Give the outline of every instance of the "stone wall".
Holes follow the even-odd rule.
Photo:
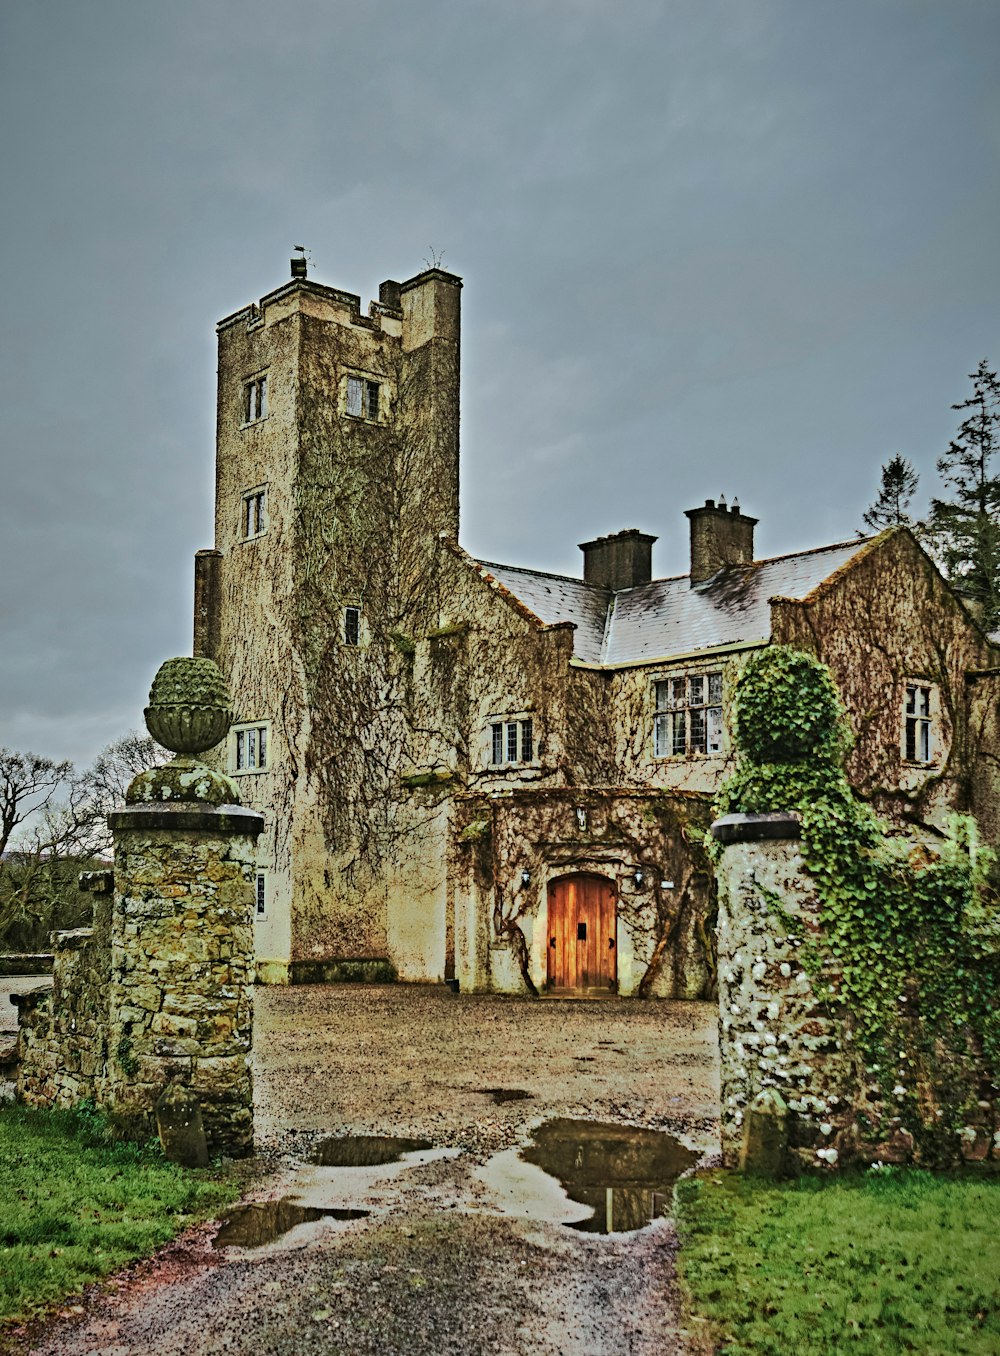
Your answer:
[[[109,1023],[110,946],[109,941],[110,895],[95,894],[94,927],[53,934],[54,953],[52,986],[16,996],[19,1018],[18,1098],[27,1105],[68,1107],[86,1099],[102,1103],[106,1095]]]
[[[883,1093],[877,1069],[867,1066],[854,1046],[852,1015],[838,998],[838,967],[829,961],[815,984],[802,964],[802,951],[822,937],[818,896],[799,852],[797,821],[790,815],[739,815],[715,823],[712,833],[727,844],[717,868],[719,903],[718,967],[720,1032],[722,1147],[727,1164],[738,1162],[747,1109],[764,1089],[778,1089],[788,1108],[788,1165],[790,1169],[835,1167],[857,1161],[920,1162],[920,1152],[898,1109]],[[941,1121],[933,1162],[1000,1160],[1000,1110],[988,1072],[971,1057],[962,1068],[924,1072],[918,1095],[924,1119]],[[917,1021],[920,995],[910,995]]]
[[[252,1031],[254,834],[248,830],[259,817],[233,806],[182,810],[200,820],[198,829],[173,827],[176,807],[134,806],[114,816],[116,852],[114,911],[111,924],[110,1041],[106,1103],[121,1121],[153,1131],[153,1104],[169,1082],[178,1079],[198,1096],[210,1149],[245,1152],[252,1146],[252,1091],[249,1064]]]
[[[234,806],[180,808],[181,815],[201,828],[179,828],[178,806],[140,805],[117,813],[114,894],[95,894],[94,927],[54,934],[53,987],[18,996],[18,1099],[28,1105],[68,1107],[86,1100],[105,1108],[124,1131],[138,1138],[156,1134],[154,1102],[172,1080],[179,1080],[199,1097],[210,1151],[242,1154],[252,1149],[252,1089],[249,1063],[252,1035],[254,829],[260,817]]]

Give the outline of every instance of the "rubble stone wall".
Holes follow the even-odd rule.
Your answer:
[[[103,1101],[107,1079],[110,955],[109,938],[110,898],[96,896],[94,927],[55,933],[52,986],[35,990],[18,997],[19,1031],[18,1099],[29,1105],[68,1107],[85,1100]]]
[[[111,1009],[114,1029],[109,1056],[108,1106],[120,1119],[144,1121],[153,1129],[152,1107],[170,1079],[178,1078],[199,1097],[210,1149],[245,1152],[252,1144],[252,1089],[249,1065],[252,1031],[254,837],[245,835],[160,828],[154,805],[123,812],[137,826],[117,828],[115,906],[111,929]],[[140,823],[144,814],[155,821],[147,828]]]
[[[803,951],[822,937],[819,902],[812,879],[804,867],[796,837],[761,841],[729,841],[717,866],[719,923],[718,946],[722,1148],[727,1164],[738,1162],[746,1111],[757,1094],[770,1087],[778,1090],[788,1106],[789,1167],[829,1169],[856,1161],[919,1162],[913,1137],[890,1097],[888,1103],[873,1069],[854,1045],[852,1014],[838,998],[838,967],[829,961],[814,984],[802,963]],[[1000,1160],[1000,1105],[982,1091],[992,1086],[987,1071],[970,1059],[966,1068],[923,1072],[919,1099],[926,1116],[938,1119],[950,1144],[939,1143],[935,1162]]]
[[[178,1079],[199,1098],[210,1151],[243,1154],[252,1149],[252,1088],[249,1061],[252,1040],[253,922],[256,814],[233,807],[188,807],[183,813],[202,828],[161,827],[167,808],[151,804],[119,811],[116,838],[114,897],[96,896],[94,928],[54,934],[53,986],[19,998],[18,1099],[26,1104],[67,1107],[89,1099],[108,1111],[125,1131],[140,1137],[155,1133],[154,1103],[171,1080]]]

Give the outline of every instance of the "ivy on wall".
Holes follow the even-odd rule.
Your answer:
[[[883,1114],[900,1117],[919,1145],[925,1161],[953,1156],[953,1137],[978,1099],[995,1096],[1000,1056],[1000,908],[988,878],[994,855],[981,844],[972,818],[952,815],[947,835],[933,848],[891,836],[869,805],[856,798],[842,769],[852,738],[843,704],[827,667],[811,655],[784,647],[771,647],[751,657],[734,686],[733,728],[738,755],[735,769],[719,791],[717,813],[791,811],[801,816],[801,856],[815,883],[820,908],[818,933],[804,940],[799,955],[819,997],[845,1006],[868,1086]],[[983,1070],[992,1071],[993,1084],[983,1084]],[[877,1138],[883,1127],[873,1122],[870,1133]]]

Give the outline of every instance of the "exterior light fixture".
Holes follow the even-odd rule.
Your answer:
[[[641,888],[645,878],[644,873],[641,869],[637,869],[634,873],[633,879],[637,888]]]
[[[531,880],[531,874],[529,869],[526,868],[522,870],[520,879],[522,887],[529,887]]]
[[[587,810],[583,807],[576,807],[575,812],[577,823],[580,830],[585,830],[587,827]]]

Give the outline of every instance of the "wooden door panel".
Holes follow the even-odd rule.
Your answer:
[[[615,986],[617,967],[616,942],[616,902],[613,886],[604,877],[577,875],[563,878],[550,884],[548,898],[548,984],[551,989],[568,990],[608,989]]]

